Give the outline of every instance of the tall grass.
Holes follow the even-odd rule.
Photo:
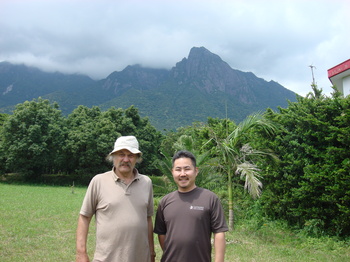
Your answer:
[[[75,234],[77,219],[86,188],[75,188],[73,193],[71,187],[32,186],[0,184],[0,260],[5,262],[28,261],[75,261]],[[291,232],[282,225],[275,222],[267,222],[263,224],[256,223],[256,220],[241,220],[232,232],[227,233],[227,242],[226,261],[230,262],[237,261],[246,262],[257,261],[326,261],[350,261],[350,251],[349,242],[344,241],[340,242],[330,238],[312,238]],[[89,254],[91,259],[94,250],[95,232],[93,223],[89,235],[88,246]],[[157,256],[157,262],[160,258],[161,252],[158,242],[155,236]]]

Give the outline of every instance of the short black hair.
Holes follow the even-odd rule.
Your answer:
[[[194,167],[196,167],[196,159],[194,155],[190,152],[185,150],[181,150],[181,151],[176,152],[172,159],[172,165],[174,168],[174,164],[175,160],[179,159],[180,158],[190,158]]]

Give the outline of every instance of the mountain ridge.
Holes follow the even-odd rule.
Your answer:
[[[212,53],[204,47],[192,47],[188,56],[184,58],[169,70],[148,68],[137,65],[129,65],[121,71],[115,71],[111,73],[104,79],[94,80],[85,75],[54,73],[46,73],[36,68],[19,65],[13,65],[7,62],[0,62],[0,112],[11,113],[15,105],[40,96],[58,103],[63,114],[67,115],[79,105],[92,106],[98,106],[105,110],[112,106],[126,108],[132,105],[138,108],[141,116],[148,116],[152,124],[159,129],[175,129],[181,126],[190,125],[195,121],[206,121],[207,117],[222,118],[229,117],[237,123],[250,114],[257,111],[263,111],[267,108],[287,107],[287,100],[296,101],[296,94],[277,83],[273,81],[268,82],[256,76],[251,72],[243,72],[232,68],[217,55]]]

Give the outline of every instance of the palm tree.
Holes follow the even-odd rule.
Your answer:
[[[229,224],[229,229],[233,230],[233,193],[232,195],[233,179],[233,175],[239,175],[241,179],[245,179],[245,185],[244,187],[253,198],[258,198],[261,194],[262,183],[259,179],[260,177],[259,173],[260,171],[257,165],[257,161],[263,157],[270,156],[277,159],[272,153],[265,150],[258,150],[245,141],[253,141],[257,134],[252,132],[258,130],[266,134],[271,135],[275,132],[277,127],[271,122],[265,118],[260,114],[252,114],[235,127],[233,131],[224,138],[220,138],[213,132],[212,137],[207,143],[214,141],[216,146],[216,154],[218,161],[218,168],[227,176],[228,194]]]

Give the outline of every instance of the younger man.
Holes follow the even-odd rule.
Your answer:
[[[225,233],[228,229],[225,220],[223,209],[217,196],[212,192],[206,189],[196,187],[195,180],[198,174],[198,169],[196,166],[196,160],[193,154],[187,151],[179,151],[174,156],[172,160],[173,165],[172,170],[173,177],[179,189],[167,195],[160,201],[156,216],[154,232],[158,235],[159,242],[163,251],[161,262],[211,262],[211,234],[214,233],[215,262],[223,262],[225,253]]]

